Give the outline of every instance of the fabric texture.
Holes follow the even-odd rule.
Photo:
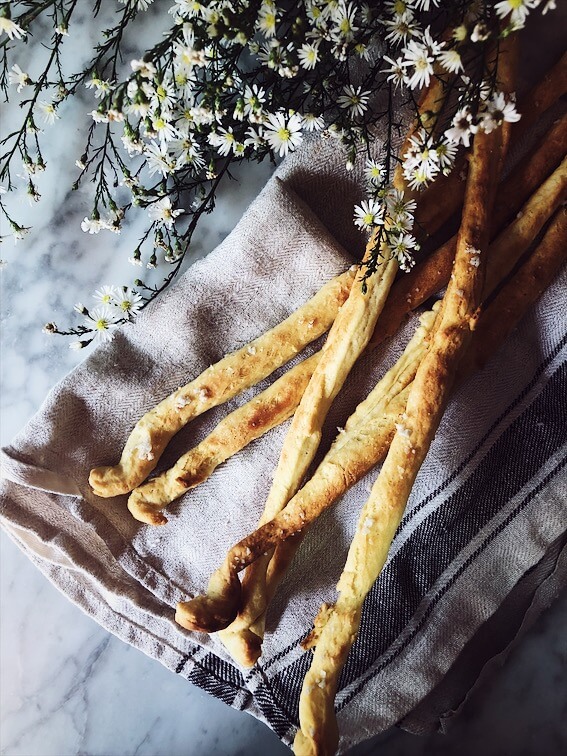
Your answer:
[[[253,670],[238,669],[215,636],[191,634],[173,622],[176,603],[204,590],[210,573],[221,563],[228,547],[256,527],[289,422],[273,430],[218,468],[211,478],[168,508],[169,524],[157,529],[132,520],[124,496],[106,500],[95,497],[87,484],[91,467],[116,462],[132,426],[149,408],[210,365],[284,319],[332,277],[350,266],[365,242],[352,226],[352,202],[361,196],[357,176],[343,173],[340,153],[320,139],[283,164],[231,234],[214,252],[192,266],[179,282],[54,388],[39,412],[3,453],[2,525],[54,584],[105,628],[229,704],[263,719],[288,744],[297,727],[299,693],[311,656],[299,647],[322,601],[332,601],[360,509],[375,478],[376,470],[356,485],[312,526],[269,611],[263,657]],[[484,370],[464,384],[454,396],[417,480],[383,573],[366,599],[359,636],[344,669],[336,702],[342,750],[399,722],[410,731],[424,733],[443,727],[484,671],[501,656],[565,584],[567,426],[564,403],[567,379],[566,275],[564,271]],[[394,340],[359,360],[327,417],[319,460],[356,406],[401,353],[418,320],[413,315]],[[165,470],[209,432],[219,420],[281,375],[287,366],[233,400],[195,419],[173,439],[156,470]],[[489,626],[492,643],[478,642]]]

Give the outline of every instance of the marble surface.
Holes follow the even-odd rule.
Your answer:
[[[232,710],[103,630],[57,591],[2,532],[0,537],[1,581],[1,699],[0,752],[6,756],[143,755],[236,756],[240,754],[286,754],[290,751],[262,724],[246,714]],[[3,445],[20,429],[40,405],[50,387],[84,356],[69,350],[67,340],[42,334],[42,323],[53,320],[64,325],[75,301],[86,301],[94,288],[106,283],[126,283],[138,274],[127,262],[138,233],[134,222],[118,238],[111,235],[87,236],[80,229],[80,221],[89,212],[88,191],[70,193],[69,188],[76,174],[75,161],[80,154],[85,112],[94,106],[85,99],[65,109],[56,128],[51,130],[46,151],[48,170],[38,183],[44,199],[31,211],[23,199],[22,211],[35,228],[24,242],[3,244],[2,291],[2,401],[0,435]],[[512,654],[506,665],[472,695],[449,734],[418,738],[395,729],[352,751],[358,756],[380,752],[393,756],[417,756],[423,754],[509,754],[517,756],[557,754],[567,747],[567,649],[566,645],[567,601],[565,594],[539,621]],[[244,168],[237,173],[238,182],[223,186],[216,210],[201,224],[190,259],[209,252],[228,233],[273,170],[269,164]],[[69,43],[69,54],[80,60],[95,30],[87,22]],[[21,67],[32,71],[38,48],[31,45],[22,52]],[[3,132],[19,114],[12,105],[3,111]]]

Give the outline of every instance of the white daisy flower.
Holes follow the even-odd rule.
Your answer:
[[[301,67],[307,70],[311,70],[315,68],[319,60],[319,43],[309,43],[311,44],[304,43],[298,51],[298,55]]]
[[[143,304],[143,298],[136,292],[129,288],[123,288],[117,292],[114,298],[114,304],[124,313],[128,315],[135,315],[141,308]]]
[[[154,132],[159,138],[161,142],[170,142],[178,136],[177,131],[173,124],[161,115],[152,119],[152,128]]]
[[[10,85],[17,85],[17,92],[19,93],[24,87],[28,85],[30,80],[28,74],[21,70],[21,68],[15,63],[8,74]]]
[[[43,119],[46,124],[51,125],[56,121],[60,119],[60,117],[57,113],[55,105],[51,103],[44,101],[39,101],[39,108],[42,114]]]
[[[260,112],[262,108],[262,106],[266,99],[266,94],[264,89],[255,84],[251,87],[246,85],[243,98],[244,102],[244,109],[243,113],[245,117],[249,117]]]
[[[412,172],[408,172],[408,174],[403,173],[408,183],[409,188],[420,191],[426,188],[431,180],[427,173],[419,168],[415,168]]]
[[[16,39],[20,39],[28,33],[23,29],[20,26],[10,19],[5,17],[0,17],[0,36],[5,33],[9,38],[11,40]]]
[[[153,140],[145,148],[144,153],[148,166],[149,175],[151,176],[159,171],[164,178],[171,173],[175,166],[168,154],[167,145],[163,142],[159,144]]]
[[[441,0],[413,0],[411,5],[418,10],[425,11],[425,12],[429,11],[431,7],[438,7]]]
[[[510,15],[510,21],[514,28],[518,29],[523,27],[531,9],[536,8],[539,4],[540,0],[503,0],[495,4],[495,9],[498,16],[503,19]]]
[[[103,285],[100,289],[96,290],[93,296],[94,299],[104,305],[110,305],[120,292],[116,286],[108,285]]]
[[[399,235],[389,237],[388,244],[391,252],[396,258],[400,267],[403,271],[408,272],[414,266],[415,262],[413,255],[413,250],[418,249],[415,238],[411,234],[405,233],[400,233]]]
[[[303,125],[303,119],[301,115],[297,113],[292,113],[286,117],[285,112],[281,111],[274,114],[269,114],[265,127],[265,137],[273,150],[281,157],[286,156],[288,152],[292,151],[301,143],[303,138],[301,132]]]
[[[88,113],[91,117],[95,123],[108,123],[109,119],[106,114],[97,110],[93,110]]]
[[[383,164],[367,158],[364,171],[365,177],[368,182],[374,186],[379,186],[384,176],[385,169]]]
[[[367,109],[369,98],[371,93],[367,91],[363,91],[360,86],[354,87],[350,85],[347,85],[342,88],[344,93],[337,98],[338,105],[345,109],[348,109],[352,117],[362,116]]]
[[[183,209],[172,209],[172,203],[170,197],[164,197],[148,207],[148,215],[152,221],[156,221],[170,229],[172,228],[176,218],[185,212]]]
[[[217,148],[220,155],[227,156],[232,152],[234,153],[238,142],[233,132],[233,127],[231,126],[227,129],[221,128],[218,132],[214,132],[209,135],[208,140],[211,145]]]
[[[408,64],[404,62],[402,58],[400,57],[395,61],[387,56],[383,56],[383,60],[390,64],[391,67],[386,69],[382,69],[382,73],[388,74],[386,81],[393,82],[396,88],[401,85],[407,85],[409,80],[405,69]]]
[[[506,101],[505,95],[501,92],[496,92],[487,104],[486,111],[481,114],[481,124],[484,131],[488,133],[501,126],[503,122],[516,122],[520,120],[521,116],[517,111],[513,100]]]
[[[323,118],[312,113],[308,113],[303,115],[303,125],[306,131],[310,132],[323,130],[325,127],[325,123]]]
[[[81,223],[81,228],[83,232],[91,234],[99,234],[100,230],[104,228],[104,223],[98,218],[91,218],[85,217]]]
[[[445,131],[445,137],[448,141],[458,145],[462,143],[465,147],[469,147],[471,136],[475,134],[478,130],[478,125],[475,123],[474,118],[467,104],[457,112],[454,117],[450,128]]]
[[[191,136],[185,136],[181,138],[173,140],[168,145],[170,153],[175,160],[175,168],[178,169],[190,164],[197,172],[205,167],[205,163],[200,146],[192,140]]]
[[[406,200],[403,191],[395,189],[390,189],[386,195],[385,199],[388,217],[391,219],[392,226],[400,230],[405,230],[409,231],[413,226],[415,212],[417,204],[415,200]]]
[[[252,147],[253,151],[254,150],[258,149],[266,144],[263,134],[263,129],[260,125],[257,129],[250,127],[247,129],[244,144],[246,146]]]
[[[360,205],[355,206],[354,213],[354,224],[361,229],[370,229],[374,226],[383,224],[383,205],[376,200],[370,199],[368,200],[363,200]]]
[[[461,57],[458,51],[454,50],[447,50],[439,53],[438,60],[445,69],[447,71],[451,73],[457,73],[460,71],[464,70],[464,68]]]
[[[439,164],[443,175],[448,175],[453,168],[457,151],[457,145],[453,142],[452,142],[445,139],[436,145],[436,149],[439,161]]]
[[[270,2],[265,2],[260,9],[259,16],[258,14],[257,28],[263,33],[266,38],[274,37],[276,33],[277,13],[277,9],[274,3]]]
[[[407,44],[403,51],[404,55],[403,66],[413,66],[413,73],[408,78],[408,86],[412,89],[418,88],[429,85],[433,71],[433,67],[434,57],[429,48],[421,43],[411,39]]]
[[[359,27],[355,25],[356,9],[356,5],[353,3],[340,2],[333,16],[333,27],[331,31],[331,35],[333,39],[343,42],[352,42],[355,33]]]
[[[95,76],[93,76],[89,81],[85,82],[85,87],[88,89],[95,89],[95,98],[99,99],[103,97],[111,91],[114,87],[114,83],[106,80],[102,80]]]
[[[87,327],[95,332],[93,343],[101,343],[111,340],[113,337],[112,329],[115,327],[117,319],[114,311],[110,307],[103,305],[92,310],[89,315],[85,318],[84,322]]]
[[[419,26],[415,21],[412,13],[408,11],[400,14],[396,14],[395,19],[384,21],[384,25],[389,31],[386,35],[385,39],[395,44],[404,43],[410,38],[419,35]]]
[[[175,88],[172,81],[164,79],[155,89],[152,96],[150,104],[154,110],[158,108],[162,114],[169,113],[174,107],[177,101],[177,96]]]
[[[140,76],[144,78],[151,79],[157,74],[157,70],[153,63],[147,61],[134,59],[130,63],[132,71],[140,74]]]
[[[438,155],[432,139],[423,128],[419,132],[410,138],[409,147],[403,157],[404,174],[408,179],[412,176],[415,170],[417,170],[425,175],[429,182],[438,174],[440,168]]]

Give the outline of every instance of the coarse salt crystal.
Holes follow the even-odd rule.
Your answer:
[[[175,406],[177,410],[181,410],[182,409],[190,403],[190,399],[187,399],[189,398],[182,396],[180,396],[176,398],[175,402]]]
[[[410,430],[400,423],[396,423],[395,428],[396,426],[396,431],[402,436],[406,438],[409,438],[411,434]]]
[[[247,353],[251,355],[255,355],[257,351],[255,346],[248,346],[247,349]]]

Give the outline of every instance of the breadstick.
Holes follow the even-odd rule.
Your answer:
[[[561,164],[530,198],[524,205],[513,222],[507,226],[490,246],[489,262],[485,283],[485,298],[494,290],[497,284],[507,276],[523,253],[527,250],[556,209],[567,200],[567,156]]]
[[[529,308],[541,295],[550,284],[567,258],[567,214],[564,208],[560,208],[556,212],[537,247],[521,265],[518,271],[501,287],[496,296],[484,311],[474,332],[472,349],[467,350],[459,365],[457,381],[461,381],[474,372],[482,368],[487,361],[498,349]]]
[[[413,378],[419,362],[427,348],[427,337],[433,325],[435,313],[431,311],[422,316],[421,324],[398,362],[383,378],[347,422],[344,432],[339,435],[315,474],[292,500],[285,509],[231,549],[222,567],[214,573],[208,588],[216,589],[237,579],[235,574],[260,557],[279,541],[299,531],[307,522],[311,521],[342,492],[364,474],[382,456],[390,438],[392,423],[384,415],[397,417],[405,405],[406,388]],[[197,624],[195,608],[200,609],[204,596],[178,605],[175,620],[185,628],[212,632],[207,614],[204,623]],[[215,630],[224,629],[218,622]]]
[[[564,53],[561,58],[520,101],[518,109],[523,116],[513,129],[514,140],[520,139],[538,120],[540,116],[562,97],[567,93],[567,53]]]
[[[174,466],[161,475],[144,483],[131,493],[128,502],[128,508],[136,520],[154,525],[164,525],[168,519],[160,512],[163,508],[188,490],[205,481],[220,464],[255,439],[290,417],[297,407],[320,357],[319,351],[296,366],[251,400],[225,417],[201,443],[180,458]]]
[[[394,523],[387,523],[387,491],[383,489],[375,493],[376,485],[369,500],[362,511],[344,570],[338,585],[339,597],[334,607],[324,603],[314,623],[314,629],[304,646],[316,648],[311,667],[305,679],[300,700],[300,717],[303,725],[294,745],[296,754],[332,754],[339,737],[334,713],[329,714],[329,697],[333,698],[340,673],[357,634],[360,621],[362,602],[385,562],[390,543],[395,531]],[[457,382],[461,381],[485,362],[501,344],[515,325],[550,283],[567,257],[567,219],[563,211],[558,211],[539,245],[520,269],[502,289],[480,318],[479,325],[473,334],[471,346],[458,369]],[[310,724],[312,716],[318,717],[320,710],[327,715],[328,737],[315,740],[322,730],[320,723]],[[378,501],[377,495],[386,497]],[[304,736],[307,727],[309,737]]]
[[[294,743],[295,754],[332,754],[336,750],[338,731],[333,706],[339,674],[359,627],[362,603],[385,562],[391,541],[402,517],[413,483],[437,429],[452,387],[459,359],[469,343],[478,315],[484,281],[486,250],[489,234],[489,221],[501,158],[502,132],[498,129],[490,134],[476,134],[466,190],[463,216],[458,236],[455,261],[431,347],[420,364],[410,390],[403,422],[397,428],[381,470],[363,510],[338,587],[339,597],[333,610],[326,613],[326,622],[317,645],[310,669],[305,677],[299,708],[300,727]]]
[[[347,298],[355,276],[354,268],[326,283],[318,293],[285,320],[247,345],[220,360],[187,385],[178,389],[140,419],[126,442],[119,464],[113,467],[99,467],[92,470],[88,479],[96,495],[109,497],[129,492],[141,483],[155,467],[167,444],[176,433],[192,419],[209,409],[225,402],[269,375],[276,369],[287,362],[307,345],[327,331]]]

